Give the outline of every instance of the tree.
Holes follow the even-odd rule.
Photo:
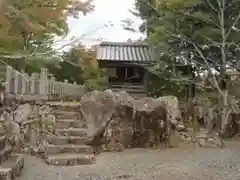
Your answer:
[[[83,83],[87,86],[89,90],[100,90],[105,88],[107,81],[106,82],[106,77],[104,71],[99,69],[97,60],[95,59],[96,55],[96,48],[94,47],[90,48],[86,48],[84,45],[80,44],[78,46],[71,48],[68,52],[64,52],[63,57],[62,55],[63,61],[59,62],[57,66],[55,64],[51,64],[47,66],[51,74],[52,74],[58,79],[56,80],[64,81],[62,80],[67,79],[71,82],[76,82],[80,84],[84,84]]]
[[[72,16],[78,19],[81,14],[85,15],[86,13],[90,12],[95,8],[92,4],[92,0],[83,1],[77,0],[41,0],[43,1],[35,0],[1,0],[0,9],[0,55],[1,61],[0,65],[2,74],[4,74],[5,68],[6,65],[10,65],[17,71],[25,70],[29,75],[33,72],[39,72],[40,68],[48,66],[56,70],[57,68],[53,66],[63,60],[61,56],[56,49],[52,46],[59,42],[54,40],[56,36],[61,36],[63,40],[67,35],[68,31],[67,20],[67,16]],[[73,40],[67,44],[63,44],[58,50],[67,46],[69,46],[80,40],[78,38]],[[60,64],[64,64],[66,68],[69,68],[69,64],[61,62]],[[76,73],[76,68],[72,72]],[[4,80],[4,77],[0,78]]]
[[[156,51],[159,52],[159,63],[162,65],[157,67],[163,67],[175,64],[188,64],[194,66],[196,75],[200,77],[205,72],[207,72],[209,81],[213,90],[218,93],[219,99],[218,98],[219,108],[221,111],[221,131],[224,132],[227,123],[229,115],[232,111],[230,100],[230,95],[228,89],[228,71],[233,70],[237,70],[237,60],[239,56],[239,38],[238,34],[240,26],[239,22],[240,18],[239,8],[240,4],[240,0],[171,0],[165,1],[161,0],[157,0],[153,3],[150,3],[146,0],[137,0],[137,2],[145,3],[154,13],[148,16],[142,16],[146,19],[155,18],[155,22],[149,25],[152,29],[149,33],[149,39]],[[196,79],[191,79],[184,77],[178,72],[172,70],[170,79],[180,81],[192,82],[204,88]],[[162,68],[155,68],[155,70],[164,71]],[[139,7],[138,10],[144,12]]]
[[[77,49],[78,49],[80,58],[82,60],[80,64],[83,69],[84,73],[83,72],[83,77],[85,85],[87,86],[89,90],[102,90],[106,88],[107,84],[106,74],[104,69],[100,69],[98,65],[98,61],[96,59],[96,48],[97,47],[93,46],[90,48],[84,48],[80,45]]]
[[[66,19],[67,16],[72,15],[75,17],[81,12],[84,14],[94,9],[91,4],[92,0],[84,2],[75,0],[71,1],[65,0],[41,0],[43,1],[35,0],[3,0],[1,4],[0,19],[0,54],[2,57],[15,58],[13,59],[25,57],[32,58],[36,57],[37,54],[39,59],[42,55],[54,53],[51,46],[53,43],[53,37],[57,35],[65,36],[68,30]]]
[[[50,73],[59,81],[64,81],[66,78],[70,83],[77,82],[78,84],[82,84],[83,83],[83,79],[82,74],[83,76],[83,70],[81,66],[80,65],[80,61],[79,54],[74,47],[67,52],[64,52],[62,56],[63,61],[57,62],[57,64],[47,64],[47,68],[48,68]]]

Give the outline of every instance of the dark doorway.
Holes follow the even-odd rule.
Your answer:
[[[123,82],[124,82],[125,76],[125,68],[123,67],[120,67],[116,68],[116,74],[118,78],[118,81]]]

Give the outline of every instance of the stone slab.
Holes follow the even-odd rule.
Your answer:
[[[70,119],[58,119],[57,118],[55,127],[58,128],[71,128],[69,127],[76,128],[80,128],[84,127],[84,125],[80,120]]]
[[[78,136],[82,137],[87,136],[87,129],[83,128],[67,128],[65,129],[57,129],[55,130],[57,134],[57,135],[66,136]]]
[[[4,163],[0,165],[0,180],[15,180],[17,176],[19,176],[24,166],[24,159],[22,155],[12,155],[10,156],[9,156],[8,160],[4,162]]]
[[[59,145],[54,145],[48,144],[50,145],[46,145],[45,148],[46,148],[45,151],[47,155],[61,153],[75,153],[88,154],[92,154],[93,152],[93,148],[91,146],[85,145],[75,145],[71,144]]]
[[[76,154],[69,154],[63,153],[65,154],[60,154],[49,156],[45,159],[45,161],[47,164],[54,165],[65,166],[84,165],[91,165],[96,163],[96,160],[94,155],[90,155]]]
[[[51,136],[47,136],[46,141],[47,139],[48,143],[56,145],[73,144],[88,144],[90,143],[92,139],[91,138],[86,136],[82,137],[76,136],[59,136],[49,135]]]

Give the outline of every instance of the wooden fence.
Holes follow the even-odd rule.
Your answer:
[[[12,99],[33,100],[54,100],[67,98],[76,99],[81,97],[86,91],[86,89],[84,85],[79,85],[75,83],[71,84],[66,80],[63,82],[56,81],[54,77],[49,77],[49,75],[47,69],[43,68],[41,70],[40,74],[36,73],[32,73],[32,75],[30,76],[24,72],[20,73],[14,70],[10,67],[7,67],[6,72],[5,93],[5,97],[8,98]]]

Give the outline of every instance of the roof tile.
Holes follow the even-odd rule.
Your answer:
[[[129,62],[144,63],[154,61],[154,56],[153,52],[150,47],[146,44],[134,43],[125,43],[115,42],[117,43],[111,42],[102,42],[99,46],[97,50],[97,60],[101,60],[118,61]]]

